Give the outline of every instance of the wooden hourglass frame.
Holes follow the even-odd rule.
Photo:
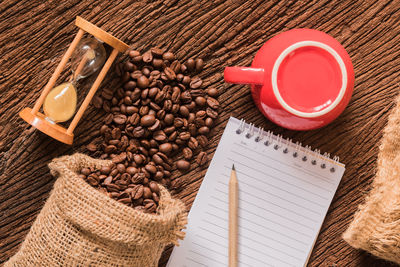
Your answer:
[[[119,52],[124,53],[129,47],[128,45],[89,22],[78,16],[76,18],[75,25],[80,28],[78,32],[43,90],[39,98],[36,102],[33,108],[25,108],[19,113],[20,117],[33,126],[44,133],[57,140],[67,144],[72,144],[74,135],[73,132],[90,102],[100,85],[116,57]],[[111,53],[98,74],[87,95],[67,128],[61,126],[46,119],[45,115],[39,112],[49,92],[54,88],[58,78],[83,36],[85,31],[113,48]],[[84,63],[78,66],[77,72],[79,72]]]

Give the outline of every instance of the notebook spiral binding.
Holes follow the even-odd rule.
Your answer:
[[[324,158],[332,160],[337,163],[339,162],[339,157],[334,155],[331,159],[331,155],[328,153],[321,154],[319,149],[312,150],[311,146],[302,146],[302,143],[298,142],[293,142],[290,138],[285,139],[280,135],[275,135],[270,131],[266,131],[262,128],[255,127],[253,123],[247,124],[242,118],[240,124],[235,133],[239,135],[245,132],[245,136],[248,140],[254,137],[254,141],[258,143],[262,141],[265,146],[272,146],[274,150],[281,150],[285,154],[291,153],[293,158],[298,158],[303,162],[309,162],[313,165],[318,165],[318,158]],[[320,168],[324,169],[328,168],[325,162],[320,163]],[[330,167],[330,172],[335,172],[335,167]],[[245,126],[249,125],[249,127]],[[294,147],[294,149],[290,147]]]

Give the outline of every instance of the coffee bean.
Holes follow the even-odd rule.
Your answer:
[[[156,87],[154,87],[149,90],[148,97],[154,99],[155,97],[159,91],[160,90]]]
[[[139,51],[134,50],[130,50],[128,53],[128,54],[130,58],[134,58],[141,55]]]
[[[137,185],[136,186],[131,189],[133,189],[131,193],[131,195],[132,199],[136,199],[135,200],[139,199],[143,197],[144,189],[143,185],[139,184]]]
[[[132,176],[133,175],[137,174],[138,171],[136,167],[131,166],[127,168],[126,167],[126,172]]]
[[[197,105],[201,107],[205,106],[206,102],[206,99],[204,98],[205,97],[199,96],[195,98],[195,101],[196,105]]]
[[[193,71],[195,68],[196,64],[194,59],[190,58],[186,63],[186,65],[189,71]]]
[[[111,171],[111,168],[108,166],[104,166],[100,168],[100,172],[105,175],[109,175]]]
[[[213,119],[211,118],[206,118],[205,123],[206,126],[210,128],[211,126],[212,128],[213,123]]]
[[[188,117],[190,112],[189,113],[189,109],[185,106],[180,106],[180,108],[179,113],[184,117]]]
[[[116,152],[117,149],[115,145],[109,145],[104,149],[105,153],[110,154]]]
[[[95,177],[91,175],[90,174],[87,178],[87,182],[91,185],[95,187],[98,186],[99,183],[97,179],[95,179]]]
[[[158,130],[160,128],[160,124],[161,125],[159,120],[157,119],[156,119],[154,124],[152,126],[148,127],[148,130],[153,131],[151,132]]]
[[[143,55],[143,62],[148,63],[152,62],[153,58],[153,56],[151,52],[149,50],[147,53],[146,51]]]
[[[185,76],[181,73],[177,73],[180,72],[175,70],[175,69],[173,69],[175,72],[176,74],[177,72],[176,79],[178,82],[182,82],[182,81],[184,77]]]
[[[188,76],[184,76],[182,80],[182,84],[187,85],[189,85],[191,81],[191,78]]]
[[[202,81],[199,77],[196,77],[192,79],[190,83],[190,88],[195,89],[200,88],[203,82]]]
[[[164,65],[164,63],[162,59],[154,58],[153,57],[152,65],[156,68],[162,68]],[[155,76],[150,73],[151,77],[152,76],[156,79],[158,79],[160,74],[158,74]]]
[[[96,95],[96,97],[95,95],[92,102],[94,107],[98,109],[100,109],[103,105],[103,98],[99,96]]]
[[[150,49],[150,50],[154,57],[163,57],[164,51],[165,50],[157,47],[154,47]]]
[[[204,148],[205,147],[207,146],[208,142],[208,138],[204,135],[200,135],[196,137],[197,140],[199,145]]]
[[[181,132],[178,136],[178,138],[184,141],[185,141],[189,140],[191,136],[189,132]]]
[[[165,121],[166,125],[172,125],[174,122],[174,115],[172,114],[166,114],[164,118],[164,123]]]
[[[112,112],[111,111],[111,105],[109,101],[104,101],[103,104],[103,110],[108,113]]]
[[[162,56],[163,59],[166,60],[170,61],[171,62],[175,60],[175,55],[173,53],[169,52],[165,52]]]
[[[192,123],[188,125],[188,130],[191,136],[196,136],[197,134],[197,128],[195,124]]]
[[[168,80],[172,81],[176,79],[176,75],[174,71],[170,68],[168,67],[167,66],[164,70],[165,75],[167,76]]]
[[[196,150],[199,144],[197,139],[193,137],[190,137],[189,141],[188,142],[188,147],[193,150]]]
[[[218,97],[219,94],[217,89],[215,88],[211,88],[207,89],[207,94],[211,97]]]
[[[171,153],[172,149],[172,145],[169,143],[163,143],[165,144],[161,144],[159,147],[160,152],[163,152],[161,153],[167,154]]]
[[[206,113],[210,118],[215,119],[217,118],[218,114],[218,112],[209,107],[206,109]]]
[[[155,174],[157,172],[157,168],[153,165],[147,164],[145,167],[146,170],[151,174]]]
[[[97,151],[97,149],[98,149],[96,144],[92,143],[91,143],[86,146],[86,147],[88,151],[93,152]]]
[[[176,79],[179,81],[182,81],[183,77],[183,74],[179,74],[177,73],[181,72],[181,65],[179,61],[177,60],[176,60],[171,63],[170,68],[174,71],[176,75]]]
[[[202,110],[198,111],[196,114],[196,118],[203,119],[205,118],[207,114],[206,111]]]
[[[154,115],[146,115],[141,118],[140,122],[143,127],[148,127],[154,124],[156,119]]]
[[[137,126],[139,123],[140,119],[140,115],[138,113],[134,113],[130,118],[129,116],[129,123],[133,126]]]
[[[208,161],[207,153],[203,151],[199,153],[197,157],[196,162],[199,163],[197,164],[201,166],[207,163]]]
[[[116,167],[120,174],[121,172],[121,174],[125,173],[126,170],[125,165],[120,163],[121,164],[117,164],[117,167]]]
[[[118,128],[114,128],[111,133],[112,138],[115,139],[120,139],[121,137],[121,130]]]
[[[143,198],[148,199],[152,198],[152,192],[150,188],[148,187],[144,187],[143,190],[144,188],[143,193]]]
[[[111,184],[112,180],[112,176],[108,176],[104,181],[103,183],[104,185],[108,185]]]
[[[121,189],[121,187],[115,184],[110,184],[106,185],[107,190],[110,192],[119,192]],[[118,194],[119,196],[119,193]]]
[[[139,110],[139,114],[142,116],[143,116],[148,114],[150,109],[149,108],[147,105],[142,105]]]
[[[149,199],[145,199],[144,204],[145,211],[149,213],[153,213],[157,210],[157,206],[155,202],[153,200]]]
[[[137,84],[140,88],[144,89],[145,88],[149,85],[149,80],[145,75],[141,75],[137,80]]]
[[[161,103],[161,101],[163,101],[165,99],[166,95],[165,91],[159,91],[155,97],[154,101],[157,103]],[[165,103],[164,104],[165,106]]]
[[[136,70],[136,66],[131,62],[130,61],[126,61],[124,65],[124,70],[129,71],[127,72],[132,72]]]
[[[171,101],[174,103],[179,103],[181,94],[181,91],[180,91],[179,87],[174,87],[173,90],[173,92],[171,96]]]
[[[118,114],[113,116],[113,121],[117,124],[123,124],[127,121],[127,117],[124,115],[122,114]]]
[[[185,171],[189,170],[190,166],[190,163],[188,161],[184,160],[178,160],[176,163],[176,165],[177,169],[181,171]]]
[[[190,113],[188,117],[188,119],[187,119],[189,124],[194,122],[194,121],[196,117],[194,113]]]
[[[197,128],[200,128],[204,126],[205,125],[205,121],[201,118],[197,117],[195,120],[195,126],[196,124]]]
[[[144,173],[135,173],[135,174],[131,176],[131,182],[135,184],[139,184],[143,183],[144,179],[145,179],[145,177]]]
[[[143,137],[145,133],[144,129],[140,126],[139,126],[135,128],[134,127],[133,133],[132,131],[134,137],[139,138]]]
[[[127,106],[126,109],[126,114],[131,115],[138,112],[138,108],[134,106]]]
[[[162,131],[155,131],[153,134],[153,138],[157,141],[162,142],[166,140],[167,138],[166,134]]]
[[[158,154],[154,154],[152,157],[153,161],[157,164],[160,165],[165,162],[163,160]]]
[[[219,108],[219,103],[215,98],[209,97],[207,99],[207,105],[213,109],[216,110]]]
[[[171,109],[171,113],[175,115],[176,114],[178,113],[180,107],[179,104],[173,104]]]
[[[81,170],[81,174],[85,175],[86,176],[87,176],[91,174],[91,170],[88,168],[82,168]]]
[[[180,98],[183,103],[190,103],[192,99],[192,97],[189,91],[184,91],[183,93],[182,91]]]
[[[207,126],[202,126],[204,127],[200,127],[198,130],[198,133],[202,135],[204,135],[208,134],[210,130]]]
[[[152,192],[158,194],[160,193],[160,191],[159,187],[157,183],[153,181],[152,180],[149,184],[149,186]]]
[[[192,158],[193,154],[192,150],[190,148],[186,147],[184,148],[183,148],[182,152],[183,156],[186,160],[190,160]]]
[[[197,72],[200,72],[203,68],[204,63],[202,59],[199,58],[195,60],[195,68]]]
[[[111,100],[113,97],[113,92],[111,90],[107,89],[103,89],[101,94],[103,98],[107,100]]]
[[[185,73],[187,70],[187,66],[185,64],[181,64],[181,71],[180,69],[181,73]]]

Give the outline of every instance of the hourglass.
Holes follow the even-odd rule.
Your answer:
[[[53,74],[40,95],[33,108],[25,108],[19,113],[20,117],[33,126],[44,133],[57,140],[67,144],[72,144],[74,135],[73,132],[94,95],[119,52],[125,52],[129,47],[128,45],[87,21],[77,15],[75,25],[80,28],[77,34],[67,50]],[[77,103],[77,88],[81,80],[97,72],[101,68],[87,95],[76,113]],[[55,87],[58,78],[71,57],[71,76],[67,81]],[[106,52],[104,48],[103,43],[109,44],[113,49],[110,55],[106,60]],[[73,118],[67,129],[56,123],[65,122]],[[82,38],[85,32],[90,34],[94,37],[86,38]],[[39,111],[42,106],[44,114]]]

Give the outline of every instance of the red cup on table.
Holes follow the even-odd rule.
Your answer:
[[[341,114],[350,100],[354,85],[354,72],[350,57],[339,42],[327,34],[316,30],[306,29],[295,29],[280,34],[267,41],[256,54],[251,67],[226,67],[224,73],[225,82],[239,84],[250,84],[253,98],[257,106],[264,115],[273,122],[288,129],[297,130],[309,130],[319,128],[328,124]]]

